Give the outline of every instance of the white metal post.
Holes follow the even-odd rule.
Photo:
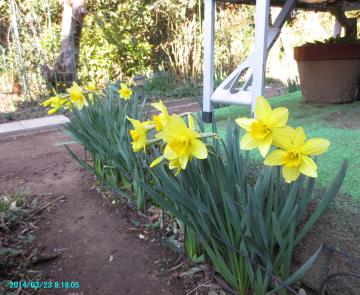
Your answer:
[[[333,37],[333,38],[337,38],[337,37],[341,36],[342,26],[339,21],[335,18],[334,24]]]
[[[205,122],[212,122],[212,115],[211,96],[214,90],[214,48],[215,26],[215,0],[205,0],[204,21],[204,54],[203,77],[203,118]]]
[[[253,114],[255,112],[255,108],[257,97],[264,95],[265,77],[267,54],[267,48],[268,38],[267,38],[269,27],[270,0],[256,0],[255,32],[255,41],[254,56],[256,57],[254,61],[253,76],[253,80],[251,92],[252,96],[252,103],[251,110]]]

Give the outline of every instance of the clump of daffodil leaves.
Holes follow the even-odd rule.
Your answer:
[[[303,128],[299,127],[295,129],[287,125],[289,113],[287,108],[281,107],[273,109],[264,97],[258,97],[255,112],[255,118],[240,118],[236,119],[236,123],[247,132],[242,138],[240,143],[240,147],[245,150],[258,149],[261,155],[265,158],[264,164],[268,166],[282,166],[282,174],[286,182],[290,183],[296,180],[302,174],[314,178],[318,177],[317,166],[311,156],[319,155],[327,151],[330,144],[328,140],[320,138],[307,139],[306,135]]]
[[[45,107],[51,107],[47,114],[51,115],[57,113],[60,109],[66,110],[71,110],[73,106],[80,110],[85,106],[87,106],[89,101],[91,102],[94,98],[94,95],[97,91],[97,85],[93,82],[88,83],[83,90],[76,82],[73,82],[72,87],[65,89],[67,93],[63,94],[59,94],[55,93],[55,96],[51,97],[41,104]],[[118,92],[121,99],[125,100],[129,100],[132,95],[132,91],[125,83],[121,83],[121,87]],[[85,97],[84,93],[88,94],[88,101]]]

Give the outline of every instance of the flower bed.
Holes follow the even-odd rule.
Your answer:
[[[292,273],[294,247],[301,241],[324,212],[337,193],[346,174],[346,160],[329,188],[310,217],[304,222],[313,191],[315,179],[318,175],[317,166],[312,157],[324,153],[330,144],[327,140],[318,138],[307,139],[303,129],[287,126],[288,110],[280,107],[273,110],[264,98],[259,98],[256,110],[256,118],[239,118],[235,122],[247,132],[240,140],[240,128],[229,120],[226,129],[226,139],[222,140],[216,133],[216,123],[211,133],[205,133],[203,123],[187,113],[169,115],[161,101],[152,105],[161,113],[150,118],[144,118],[142,110],[144,103],[135,94],[130,100],[131,90],[124,85],[109,85],[103,90],[92,89],[84,93],[75,86],[52,108],[70,108],[73,112],[73,117],[66,131],[92,155],[92,165],[82,160],[68,148],[70,152],[83,166],[92,171],[106,184],[118,191],[121,196],[128,197],[142,210],[149,200],[162,207],[183,225],[185,236],[185,249],[188,256],[195,261],[202,256],[223,278],[231,288],[242,294],[296,294],[294,286],[311,267],[319,254],[321,247],[301,266]],[[257,149],[264,158],[264,169],[253,184],[246,150]]]

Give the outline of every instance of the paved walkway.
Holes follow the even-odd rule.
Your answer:
[[[62,115],[55,115],[57,116],[52,116],[34,119],[20,121],[16,122],[6,123],[0,124],[0,137],[6,137],[16,135],[24,134],[24,133],[41,131],[59,128],[58,127],[69,122],[68,118]]]

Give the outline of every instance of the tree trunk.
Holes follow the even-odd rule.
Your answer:
[[[48,84],[51,84],[55,88],[59,90],[64,89],[70,85],[71,85],[72,81],[77,81],[77,71],[79,59],[79,53],[81,34],[83,24],[86,12],[85,0],[63,0],[64,5],[62,21],[61,42],[61,50],[59,55],[52,70],[47,66],[43,66],[43,72]]]

